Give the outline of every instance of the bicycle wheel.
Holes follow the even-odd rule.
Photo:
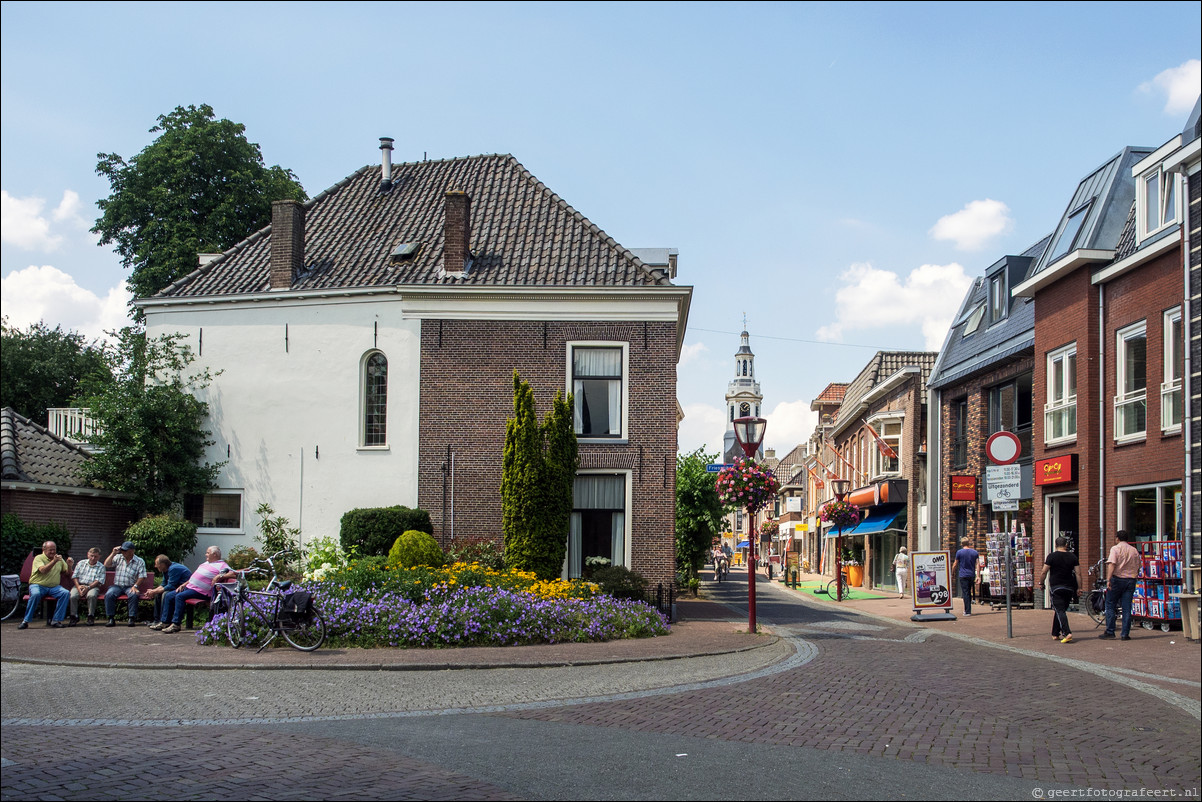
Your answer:
[[[326,634],[324,619],[317,610],[313,609],[310,615],[307,619],[299,621],[288,621],[281,619],[279,623],[279,631],[282,636],[292,647],[302,651],[312,651],[318,649],[324,641]]]
[[[0,620],[7,620],[15,614],[21,605],[21,598],[23,594],[23,588],[19,588],[15,598],[0,602]]]
[[[1085,600],[1085,611],[1090,618],[1096,624],[1100,624],[1104,622],[1105,614],[1105,589],[1095,589],[1090,591]]]
[[[832,599],[839,600],[838,587],[838,579],[832,579],[827,584],[825,588],[826,592]],[[844,586],[844,597],[846,594],[846,586]]]
[[[246,626],[246,605],[235,599],[226,614],[227,635],[233,648],[240,648],[247,641]]]

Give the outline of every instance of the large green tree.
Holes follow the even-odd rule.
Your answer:
[[[185,494],[202,493],[212,488],[221,465],[204,463],[205,450],[212,442],[207,428],[208,405],[195,396],[211,382],[209,371],[186,373],[195,358],[180,334],[149,338],[136,328],[125,328],[116,343],[105,346],[105,357],[116,379],[108,385],[90,384],[81,402],[89,408],[99,430],[91,440],[98,450],[82,469],[83,478],[104,488],[132,494],[131,504],[142,514],[157,514],[179,510]]]
[[[505,559],[507,566],[520,570],[532,571],[541,579],[551,579],[560,575],[566,553],[574,480],[578,464],[578,447],[573,425],[571,395],[566,400],[559,391],[541,427],[537,419],[533,391],[515,370],[513,378],[514,396],[514,417],[507,422],[501,489],[502,503],[502,524],[505,542]]]
[[[127,162],[116,153],[99,153],[96,172],[110,180],[111,194],[97,203],[101,213],[92,232],[100,235],[102,245],[116,243],[115,249],[131,272],[129,284],[135,297],[149,297],[196,268],[198,253],[224,251],[271,221],[271,202],[283,199],[306,200],[305,192],[292,171],[277,166],[265,167],[259,145],[246,141],[244,125],[216,118],[210,105],[179,107],[159,119],[150,132],[160,134],[152,143]]]
[[[706,472],[706,465],[716,460],[719,455],[706,453],[700,448],[690,453],[677,456],[676,505],[676,551],[678,564],[687,568],[691,576],[696,577],[705,560],[715,536],[719,533],[726,510],[718,495],[715,484],[716,474]]]
[[[81,390],[82,382],[87,379],[104,384],[112,381],[100,344],[86,342],[81,334],[56,326],[52,330],[43,322],[31,324],[26,331],[12,327],[6,318],[0,324],[0,406],[12,407],[15,411],[41,425],[47,425],[47,408],[71,406]]]

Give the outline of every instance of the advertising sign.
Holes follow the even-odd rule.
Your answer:
[[[976,501],[977,495],[978,477],[974,475],[952,475],[950,478],[950,499],[954,501]]]
[[[914,610],[951,609],[951,599],[949,574],[951,563],[950,551],[938,552],[915,552],[910,560],[911,571],[910,584],[912,591]]]
[[[1042,486],[1077,482],[1077,453],[1045,459],[1039,460],[1034,463],[1034,485]]]

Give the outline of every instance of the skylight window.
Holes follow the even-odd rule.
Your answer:
[[[1049,264],[1056,262],[1075,248],[1084,223],[1087,218],[1091,203],[1087,203],[1071,214],[1065,223],[1064,227],[1052,250],[1053,256],[1048,260]]]
[[[986,308],[986,304],[982,303],[974,309],[965,325],[963,337],[967,337],[976,332],[979,328],[983,319]]]
[[[390,261],[393,263],[412,260],[420,250],[421,244],[417,242],[400,243],[390,254]]]

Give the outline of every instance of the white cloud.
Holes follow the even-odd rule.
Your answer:
[[[102,297],[78,285],[71,276],[50,265],[32,265],[22,270],[14,271],[0,281],[0,312],[14,327],[23,328],[42,320],[52,328],[56,325],[79,332],[88,340],[104,337],[105,331],[117,330],[129,324],[127,305],[131,295],[125,283],[111,289]]]
[[[1164,113],[1169,114],[1178,114],[1190,112],[1199,95],[1199,88],[1202,83],[1202,61],[1191,59],[1178,66],[1164,70],[1151,80],[1141,85],[1139,90],[1149,93],[1163,92],[1165,96]]]
[[[66,224],[78,229],[88,230],[92,224],[81,214],[82,206],[78,193],[71,190],[65,190],[63,197],[58,206],[52,213],[52,218],[57,222]]]
[[[684,417],[678,433],[678,452],[689,453],[703,446],[707,452],[721,454],[725,427],[724,408],[705,404],[683,404]]]
[[[795,447],[808,441],[818,422],[818,414],[811,410],[809,401],[781,402],[764,415],[768,423],[765,435],[765,446],[776,449],[776,457],[782,458]]]
[[[51,233],[49,221],[42,214],[45,203],[44,199],[34,197],[26,198],[16,198],[9,195],[6,191],[0,190],[0,240],[26,250],[39,249],[49,251],[57,249],[63,237]]]
[[[936,240],[950,240],[961,250],[979,250],[987,245],[994,238],[1010,229],[1013,224],[1008,207],[1004,203],[990,199],[970,201],[962,210],[940,218],[928,233]]]
[[[819,329],[816,335],[822,340],[841,341],[846,331],[919,325],[923,334],[925,349],[935,351],[940,349],[952,320],[971,282],[958,262],[947,265],[923,265],[912,271],[903,281],[897,273],[877,269],[867,263],[856,263],[839,277],[846,285],[836,292],[836,321]]]
[[[701,358],[702,354],[706,353],[710,349],[703,343],[699,342],[694,344],[685,344],[682,348],[680,359],[678,363],[678,368],[687,364],[690,362]]]

